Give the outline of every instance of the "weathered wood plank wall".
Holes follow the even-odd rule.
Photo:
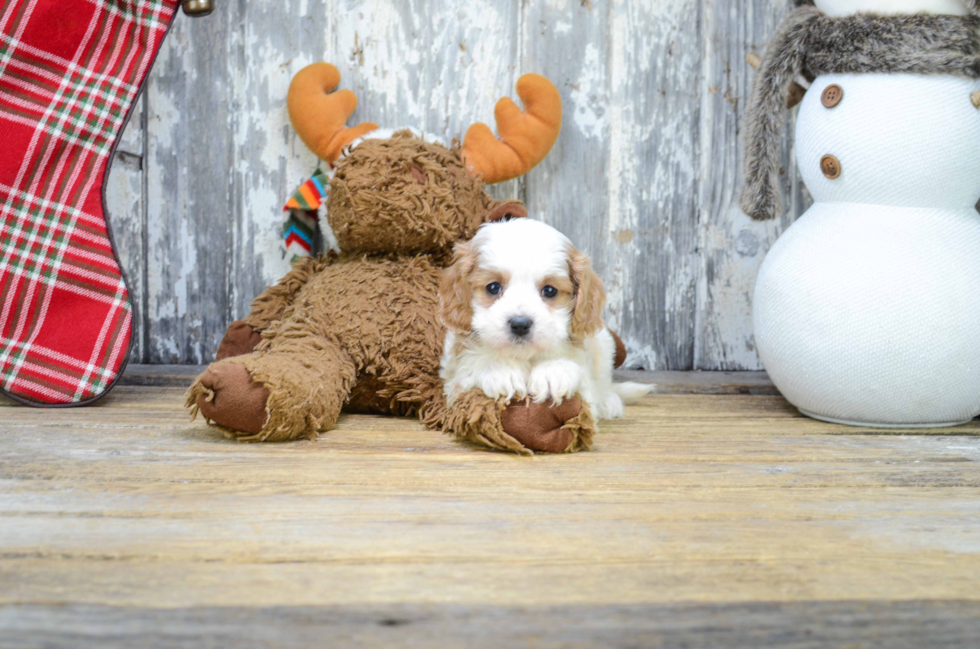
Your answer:
[[[762,49],[787,9],[787,0],[263,0],[218,0],[218,12],[198,21],[180,15],[150,77],[140,113],[132,122],[110,178],[109,207],[138,311],[134,360],[153,363],[202,363],[211,359],[227,323],[246,314],[250,299],[289,268],[278,252],[280,208],[288,194],[317,164],[289,127],[284,100],[290,78],[304,65],[324,59],[337,65],[361,102],[351,121],[373,121],[386,126],[413,125],[446,138],[459,137],[473,121],[491,121],[494,101],[512,93],[517,76],[530,70],[547,75],[560,88],[566,113],[562,133],[550,156],[525,178],[493,188],[496,196],[523,198],[531,214],[557,226],[592,256],[609,292],[609,322],[628,342],[631,366],[652,369],[759,369],[751,329],[751,292],[757,270],[770,244],[808,201],[794,173],[786,174],[793,205],[783,223],[755,224],[737,210],[739,129],[752,75],[744,62],[746,51]],[[787,147],[785,168],[793,169]]]

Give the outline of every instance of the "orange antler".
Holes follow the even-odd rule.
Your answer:
[[[523,175],[545,158],[556,140],[561,127],[562,113],[560,96],[556,87],[545,77],[535,74],[527,74],[520,77],[516,85],[517,93],[524,103],[525,111],[521,111],[513,101],[506,97],[499,100],[495,108],[495,116],[500,139],[495,138],[490,129],[483,123],[473,124],[466,133],[462,150],[465,163],[473,174],[481,176],[486,184],[498,183]]]
[[[304,143],[320,158],[329,162],[335,161],[345,146],[355,139],[377,128],[374,123],[363,123],[351,128],[345,128],[346,122],[358,104],[355,93],[346,89],[332,93],[339,83],[341,76],[336,67],[328,63],[319,62],[309,65],[298,72],[291,81],[287,99],[287,105],[291,123]]]

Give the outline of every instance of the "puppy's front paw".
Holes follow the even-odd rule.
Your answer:
[[[532,370],[528,382],[528,391],[535,402],[540,403],[550,399],[557,404],[578,392],[583,378],[581,367],[573,361],[566,359],[557,359],[541,363]]]
[[[501,366],[488,369],[479,378],[480,389],[490,398],[495,399],[503,398],[510,399],[521,399],[527,396],[527,387],[524,375],[519,369],[505,366]]]
[[[594,411],[594,415],[597,420],[606,419],[613,419],[623,417],[625,413],[625,407],[622,399],[618,394],[610,392],[599,403],[595,404]]]

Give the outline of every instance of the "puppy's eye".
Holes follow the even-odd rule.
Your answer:
[[[550,285],[547,285],[542,288],[541,293],[545,298],[555,298],[558,294],[558,290],[554,287]]]
[[[496,296],[500,294],[502,290],[502,285],[498,282],[492,282],[485,287],[488,294],[492,296]]]

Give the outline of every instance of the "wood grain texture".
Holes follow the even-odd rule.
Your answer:
[[[244,312],[254,295],[289,268],[278,252],[282,199],[295,183],[315,167],[315,157],[296,142],[285,112],[285,94],[292,71],[296,27],[284,31],[283,16],[299,13],[300,2],[286,3],[219,3],[220,10],[204,19],[190,20],[180,15],[162,48],[147,88],[147,208],[148,361],[153,362],[201,362],[211,359],[226,325]],[[310,12],[321,17],[315,32],[321,45],[326,38],[326,16],[321,5]]]
[[[611,60],[613,129],[610,158],[610,229],[622,244],[615,256],[623,268],[608,280],[612,293],[610,309],[617,317],[634,355],[628,366],[649,369],[689,369],[693,367],[695,286],[697,278],[697,190],[698,145],[697,101],[702,84],[698,79],[701,44],[699,36],[700,4],[683,0],[614,3],[611,33],[614,40]]]
[[[351,121],[373,121],[383,128],[416,127],[448,144],[462,138],[467,128],[475,122],[484,122],[494,128],[493,108],[499,97],[508,96],[519,101],[513,88],[521,71],[518,32],[520,2],[495,0],[335,0],[332,11],[335,17],[325,60],[336,61],[344,77],[343,83],[357,94],[360,108]],[[518,198],[522,191],[519,180],[491,187],[491,194],[498,198]]]
[[[549,223],[567,235],[578,248],[589,255],[598,274],[607,280],[613,278],[617,267],[614,234],[609,231],[611,104],[611,81],[606,63],[610,56],[611,4],[591,5],[575,0],[553,0],[549,2],[525,2],[522,17],[522,66],[525,71],[534,71],[551,79],[561,94],[563,113],[562,131],[550,154],[526,177],[526,202],[530,217]],[[609,324],[620,326],[613,315]],[[607,291],[612,293],[613,287],[607,283]]]
[[[125,607],[33,605],[0,606],[0,625],[9,635],[0,638],[0,649],[119,647],[234,647],[244,649],[263,647],[297,648],[325,645],[375,647],[455,647],[495,649],[502,646],[547,648],[570,647],[713,649],[717,647],[812,649],[819,647],[851,647],[893,649],[933,647],[972,649],[980,632],[980,602],[964,601],[859,602],[846,601],[783,603],[522,607],[439,605],[380,605],[280,607],[203,607],[144,610]]]
[[[783,151],[785,217],[776,222],[756,222],[741,212],[736,201],[741,187],[741,127],[755,73],[745,61],[747,52],[764,53],[768,40],[786,13],[787,3],[782,0],[724,0],[704,4],[702,32],[704,51],[702,74],[705,86],[701,91],[699,197],[700,257],[694,366],[700,369],[717,370],[761,369],[752,334],[752,296],[758,270],[767,251],[786,227],[809,206],[810,201],[797,172],[792,154],[793,118],[787,120]]]
[[[697,260],[697,106],[700,51],[698,44],[699,3],[686,2],[585,2],[565,0],[525,3],[523,69],[538,71],[555,81],[562,94],[565,117],[560,142],[540,166],[527,177],[527,199],[530,215],[555,225],[590,255],[607,286],[609,323],[627,342],[629,367],[652,369],[690,369],[693,364]]]
[[[556,81],[565,109],[564,130],[549,158],[524,178],[491,188],[494,196],[523,198],[533,215],[557,226],[592,255],[609,292],[608,320],[627,342],[631,369],[760,369],[751,329],[751,294],[759,265],[773,240],[809,203],[791,163],[791,123],[785,153],[788,214],[780,223],[756,224],[740,213],[735,201],[740,183],[739,131],[753,73],[744,62],[746,51],[762,51],[788,5],[784,0],[410,0],[286,0],[276,3],[218,2],[214,15],[194,21],[180,15],[149,79],[145,132],[130,134],[127,155],[141,155],[143,219],[122,225],[121,239],[145,242],[139,275],[141,344],[133,358],[151,363],[202,363],[211,359],[227,323],[244,315],[253,296],[288,269],[277,253],[282,202],[317,164],[289,127],[284,101],[289,80],[303,65],[324,59],[335,63],[361,102],[350,121],[374,121],[384,126],[416,126],[449,141],[477,120],[493,124],[493,105],[500,96],[514,96],[514,82],[523,72],[541,72]],[[130,169],[128,182],[114,176],[117,205],[136,199],[136,174]]]
[[[765,372],[754,371],[744,372],[695,372],[616,370],[613,377],[618,381],[632,381],[654,385],[653,394],[736,394],[771,395],[779,394]],[[119,385],[163,387],[187,387],[206,369],[206,365],[181,365],[139,364],[129,363]]]
[[[233,442],[185,416],[181,389],[120,387],[88,409],[38,411],[0,400],[0,639],[41,638],[74,646],[118,642],[139,631],[160,644],[177,627],[189,638],[208,631],[228,635],[234,620],[251,615],[275,627],[273,607],[285,607],[277,628],[286,639],[311,627],[287,623],[305,612],[345,633],[378,632],[378,619],[406,619],[403,637],[419,639],[462,618],[517,633],[526,627],[552,633],[576,627],[598,642],[613,622],[620,633],[668,640],[756,632],[775,640],[818,623],[828,638],[894,638],[891,624],[910,630],[942,625],[951,643],[977,626],[980,552],[980,423],[922,434],[847,428],[802,418],[780,397],[759,395],[658,395],[628,409],[627,419],[603,423],[595,453],[523,458],[465,447],[408,419],[344,415],[335,429],[314,442],[254,445]],[[117,639],[104,636],[121,606],[130,617]]]
[[[132,347],[130,357],[131,363],[144,361],[143,351],[145,281],[144,261],[145,257],[144,225],[145,217],[143,159],[144,127],[143,99],[139,99],[122,135],[110,167],[105,194],[107,218],[112,231],[115,248],[123,271],[126,277],[133,309]]]

